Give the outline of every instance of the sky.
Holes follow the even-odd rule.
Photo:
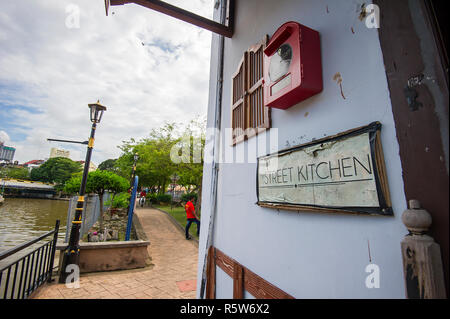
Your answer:
[[[165,122],[187,123],[193,119],[206,116],[208,92],[211,32],[146,8],[133,4],[111,7],[109,16],[105,16],[104,0],[17,0],[13,1],[2,1],[0,13],[0,141],[16,149],[14,160],[24,163],[31,160],[48,158],[52,147],[69,150],[71,160],[85,160],[86,145],[55,142],[48,142],[47,138],[84,141],[89,138],[91,125],[88,104],[98,101],[108,108],[96,130],[92,162],[97,165],[106,159],[119,157],[122,141],[147,137],[151,129],[163,126]],[[212,19],[214,0],[165,1]]]

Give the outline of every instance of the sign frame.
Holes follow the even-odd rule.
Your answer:
[[[257,200],[256,204],[262,207],[287,210],[309,212],[336,213],[358,214],[371,215],[393,216],[393,213],[385,166],[384,156],[381,143],[381,122],[372,122],[371,124],[352,129],[332,136],[319,139],[297,146],[281,150],[277,152],[265,155],[257,158],[256,179],[256,190]],[[327,142],[342,140],[359,135],[369,133],[370,152],[374,178],[377,192],[379,206],[368,207],[346,206],[330,206],[292,203],[286,202],[264,201],[260,200],[259,173],[259,169],[260,161],[270,157],[286,155],[303,149]]]

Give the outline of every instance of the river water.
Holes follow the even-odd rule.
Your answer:
[[[54,229],[56,220],[60,219],[59,239],[64,239],[66,230],[67,214],[69,203],[68,201],[58,200],[20,198],[5,198],[3,205],[0,205],[0,252],[6,250],[33,239],[49,231]]]

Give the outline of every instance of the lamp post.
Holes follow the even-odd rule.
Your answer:
[[[179,178],[179,176],[175,173],[171,176],[172,184],[172,194],[171,207],[171,211],[173,208],[173,204],[174,194],[175,186],[176,186],[175,184]]]
[[[131,179],[130,184],[130,195],[134,194],[133,193],[133,190],[135,177],[137,161],[138,161],[139,157],[138,153],[136,152],[133,156],[134,163],[133,164]],[[131,196],[128,205],[127,212],[129,212],[131,200]]]
[[[83,173],[77,204],[75,210],[74,220],[72,222],[70,236],[68,246],[64,254],[59,280],[60,283],[65,283],[68,276],[72,271],[67,272],[66,269],[68,265],[79,265],[79,256],[80,248],[79,250],[80,229],[82,221],[84,202],[84,198],[88,173],[94,142],[94,137],[97,123],[100,123],[103,113],[106,109],[106,107],[102,105],[97,100],[97,103],[89,104],[88,105],[90,109],[90,119],[92,123],[91,133],[89,139]]]
[[[134,180],[136,169],[136,165],[139,158],[139,156],[137,152],[136,152],[133,157],[134,161],[132,170],[131,183],[131,187],[133,187]]]

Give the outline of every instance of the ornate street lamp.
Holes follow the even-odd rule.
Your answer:
[[[133,156],[134,163],[133,164],[131,180],[130,185],[130,199],[128,203],[127,213],[128,217],[127,227],[126,231],[125,238],[126,241],[130,240],[131,227],[137,194],[138,183],[138,179],[135,174],[136,172],[136,168],[137,162],[139,158],[137,151]]]
[[[132,171],[131,182],[131,187],[132,187],[134,183],[134,179],[136,170],[136,165],[139,158],[139,156],[137,152],[133,155],[134,162]]]
[[[97,100],[97,103],[89,104],[88,105],[90,109],[90,117],[92,124],[91,132],[88,144],[82,180],[81,183],[79,193],[74,219],[72,222],[70,236],[68,246],[64,253],[62,265],[60,272],[59,283],[65,283],[67,278],[71,271],[67,272],[67,265],[79,265],[79,254],[80,250],[79,248],[80,230],[84,206],[84,197],[86,188],[86,184],[94,142],[94,138],[96,126],[100,121],[105,110],[106,112],[106,107],[102,105]]]
[[[133,162],[133,164],[131,177],[130,184],[130,189],[129,191],[131,195],[133,194],[133,190],[135,177],[136,169],[136,165],[139,158],[139,156],[137,152],[133,155],[134,164]],[[129,212],[131,200],[131,196],[128,204],[127,211],[128,212]]]
[[[90,118],[92,123],[100,123],[103,113],[106,109],[106,107],[100,104],[98,99],[97,103],[92,104],[88,104],[88,105],[90,109]]]
[[[174,194],[176,183],[179,178],[179,177],[175,172],[172,176],[171,174],[172,186],[172,196],[171,205],[171,209],[173,209],[173,204]]]
[[[132,169],[132,172],[130,184],[130,193],[132,193],[133,189],[134,182],[135,178],[136,170],[137,160],[138,162],[139,156],[137,152],[136,152],[133,156],[134,161]]]

